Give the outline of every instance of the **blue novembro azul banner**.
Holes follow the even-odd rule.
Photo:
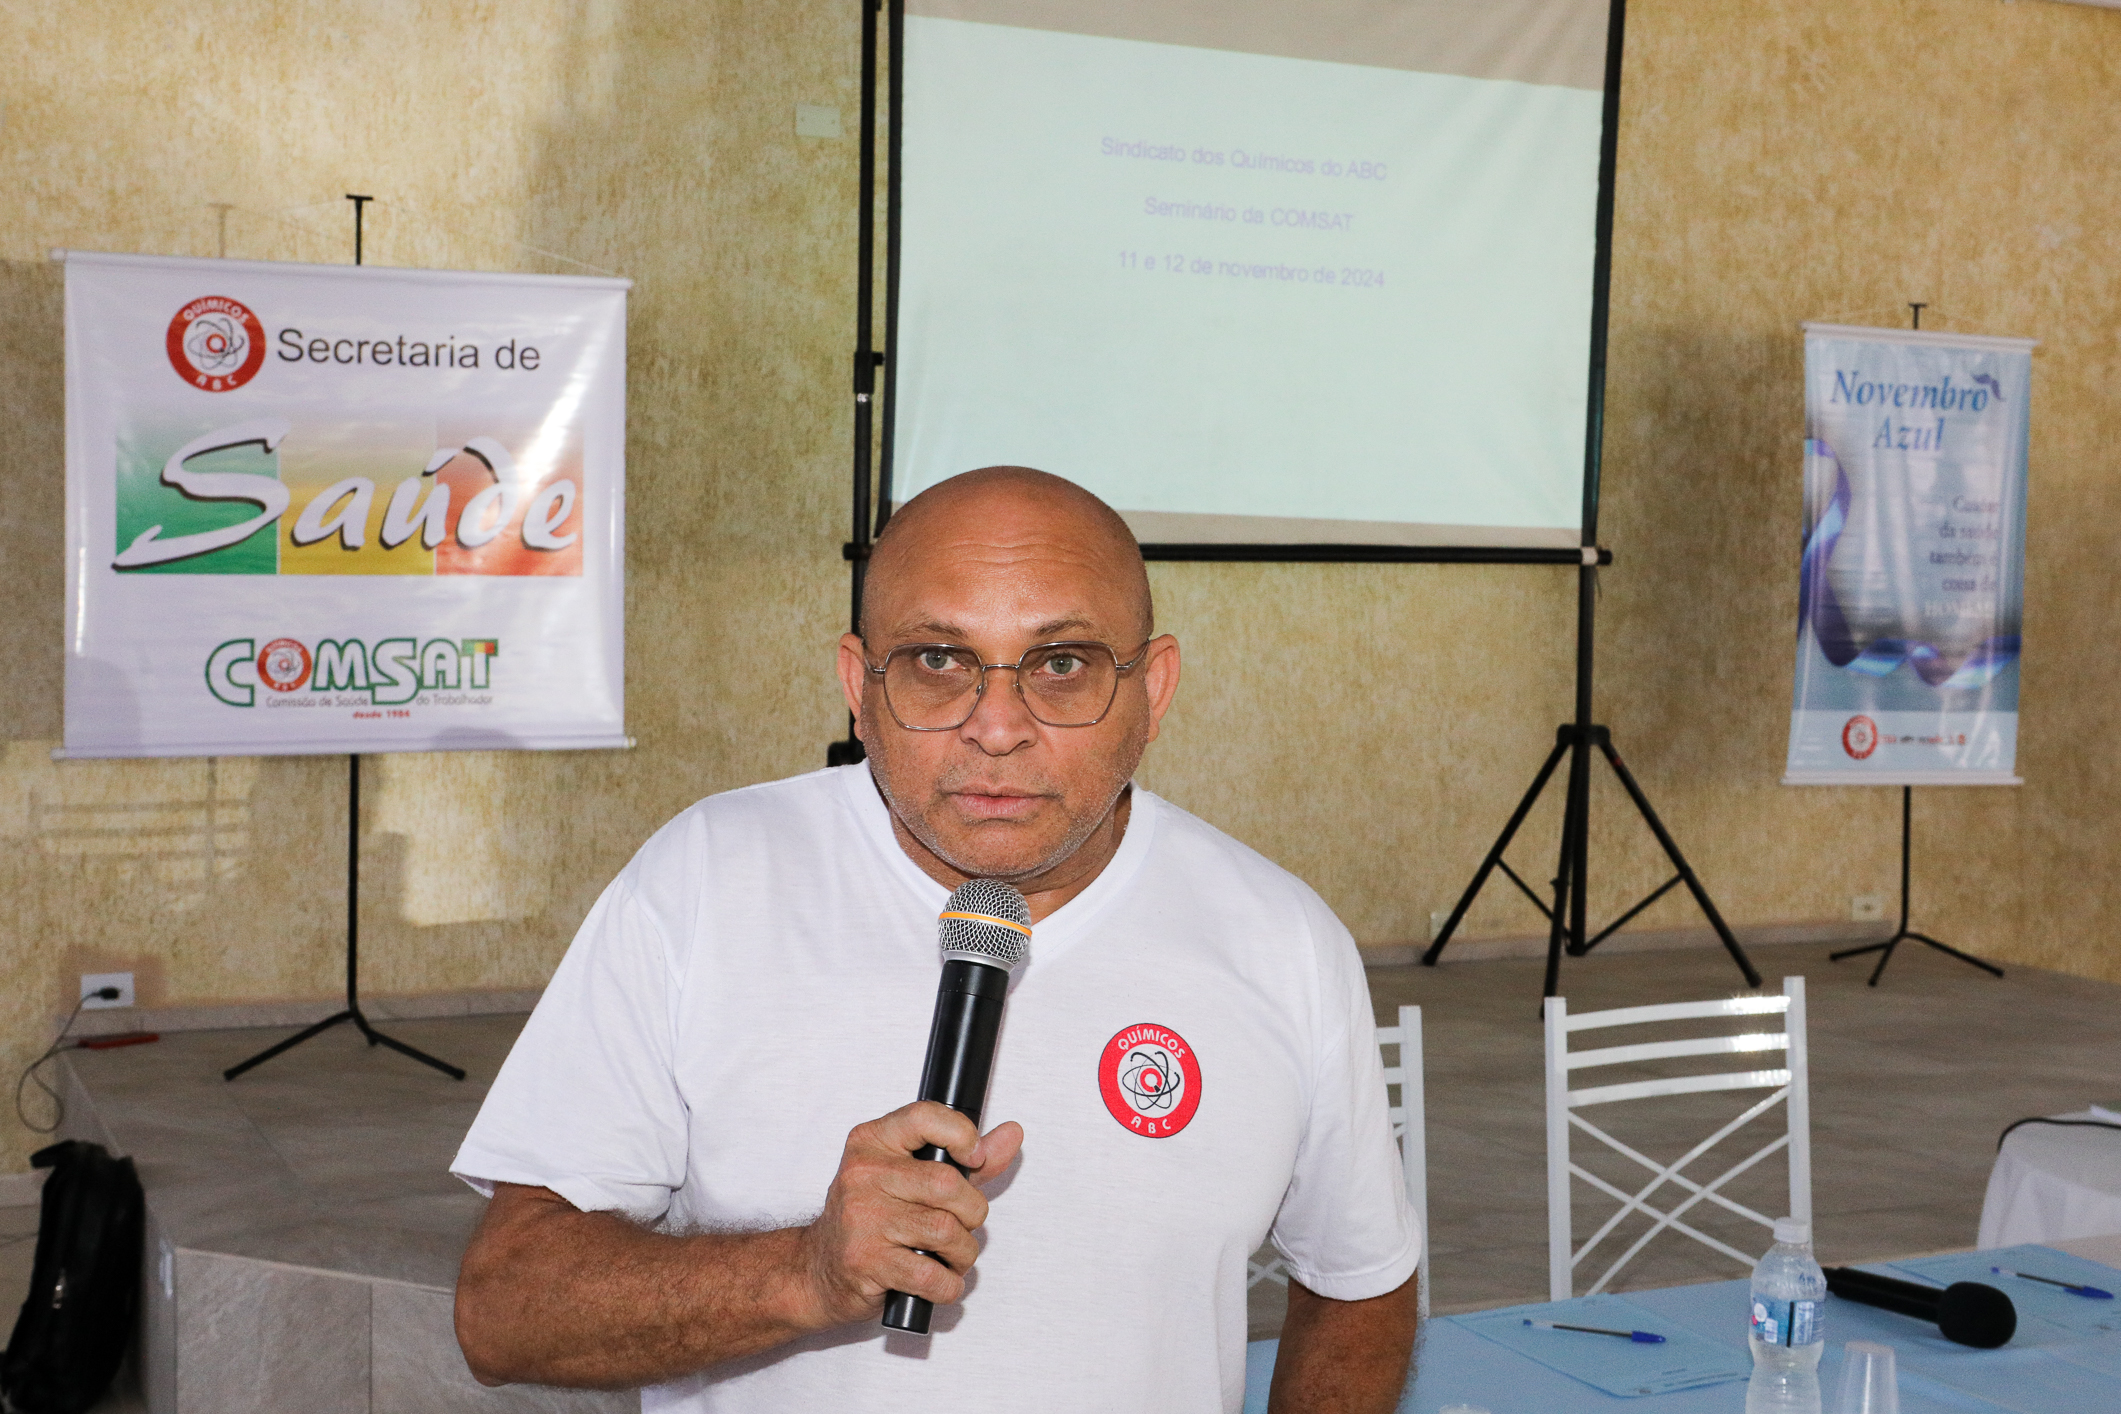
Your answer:
[[[2023,593],[2023,557],[2031,340],[1809,324],[1806,330],[1805,508],[1794,697],[1785,784],[2014,784]]]

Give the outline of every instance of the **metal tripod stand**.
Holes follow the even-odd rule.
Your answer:
[[[1899,920],[1895,934],[1885,941],[1833,952],[1829,957],[1833,961],[1873,952],[1883,952],[1866,985],[1875,987],[1901,941],[1916,941],[1985,971],[2000,979],[2005,974],[1999,967],[1910,929],[1911,786],[1903,786],[1902,835]]]
[[[1762,979],[1612,743],[1610,729],[1591,721],[1592,641],[1598,555],[1587,548],[1579,579],[1576,691],[1576,721],[1559,726],[1554,747],[1421,962],[1433,967],[1493,871],[1499,868],[1549,919],[1549,941],[1543,996],[1557,996],[1561,955],[1581,957],[1683,882],[1751,987],[1761,986]],[[1590,766],[1594,748],[1606,760],[1676,870],[1675,875],[1596,934],[1587,936],[1589,797]],[[1504,854],[1566,754],[1570,762],[1564,820],[1551,906],[1504,860]]]
[[[360,801],[360,755],[349,754],[349,774],[346,969],[346,1008],[224,1071],[226,1082],[339,1024],[351,1022],[371,1045],[385,1046],[461,1081],[467,1073],[462,1069],[431,1056],[374,1029],[363,1013],[358,1000],[358,884]],[[354,204],[354,265],[363,264],[362,231],[364,205],[375,198],[368,195],[347,194],[346,199]]]
[[[349,799],[346,972],[346,1006],[342,1010],[224,1071],[224,1080],[230,1080],[341,1023],[352,1023],[371,1046],[382,1045],[462,1081],[467,1072],[376,1030],[365,1016],[358,1001],[358,868],[360,756],[349,755]]]

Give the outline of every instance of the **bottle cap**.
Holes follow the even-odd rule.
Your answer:
[[[1811,1239],[1811,1226],[1809,1222],[1786,1216],[1777,1219],[1774,1224],[1774,1239],[1777,1244],[1808,1245]]]

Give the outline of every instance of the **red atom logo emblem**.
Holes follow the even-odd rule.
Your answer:
[[[292,692],[308,680],[312,665],[311,655],[304,645],[294,640],[282,638],[271,641],[261,650],[256,663],[257,676],[266,687],[279,692]]]
[[[173,318],[166,334],[166,351],[174,371],[190,385],[208,393],[231,391],[249,382],[264,363],[266,339],[262,326],[254,313],[238,301],[222,296],[208,296],[188,302]]]
[[[1184,1130],[1198,1109],[1202,1088],[1200,1065],[1192,1047],[1177,1033],[1159,1025],[1144,1023],[1123,1028],[1101,1049],[1098,1070],[1100,1092],[1108,1111],[1123,1128],[1142,1137],[1168,1138]]]

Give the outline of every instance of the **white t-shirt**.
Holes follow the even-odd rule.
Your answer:
[[[886,1333],[874,1322],[840,1328],[643,1393],[645,1411],[906,1411],[965,1405],[1024,1411],[1238,1411],[1243,1401],[1247,1257],[1268,1234],[1299,1282],[1328,1298],[1361,1299],[1395,1290],[1415,1271],[1421,1244],[1405,1198],[1364,975],[1350,936],[1308,886],[1218,831],[1137,786],[1121,847],[1092,885],[1038,925],[1008,1002],[982,1127],[1014,1118],[1026,1129],[1021,1163],[993,1186],[983,1252],[961,1304],[937,1309],[931,1338]],[[935,920],[948,895],[901,850],[866,766],[855,765],[714,796],[681,813],[645,845],[593,908],[508,1059],[451,1167],[483,1192],[496,1181],[549,1187],[583,1210],[616,1210],[665,1227],[765,1228],[806,1222],[820,1210],[851,1127],[907,1104],[917,1092],[940,965]]]

